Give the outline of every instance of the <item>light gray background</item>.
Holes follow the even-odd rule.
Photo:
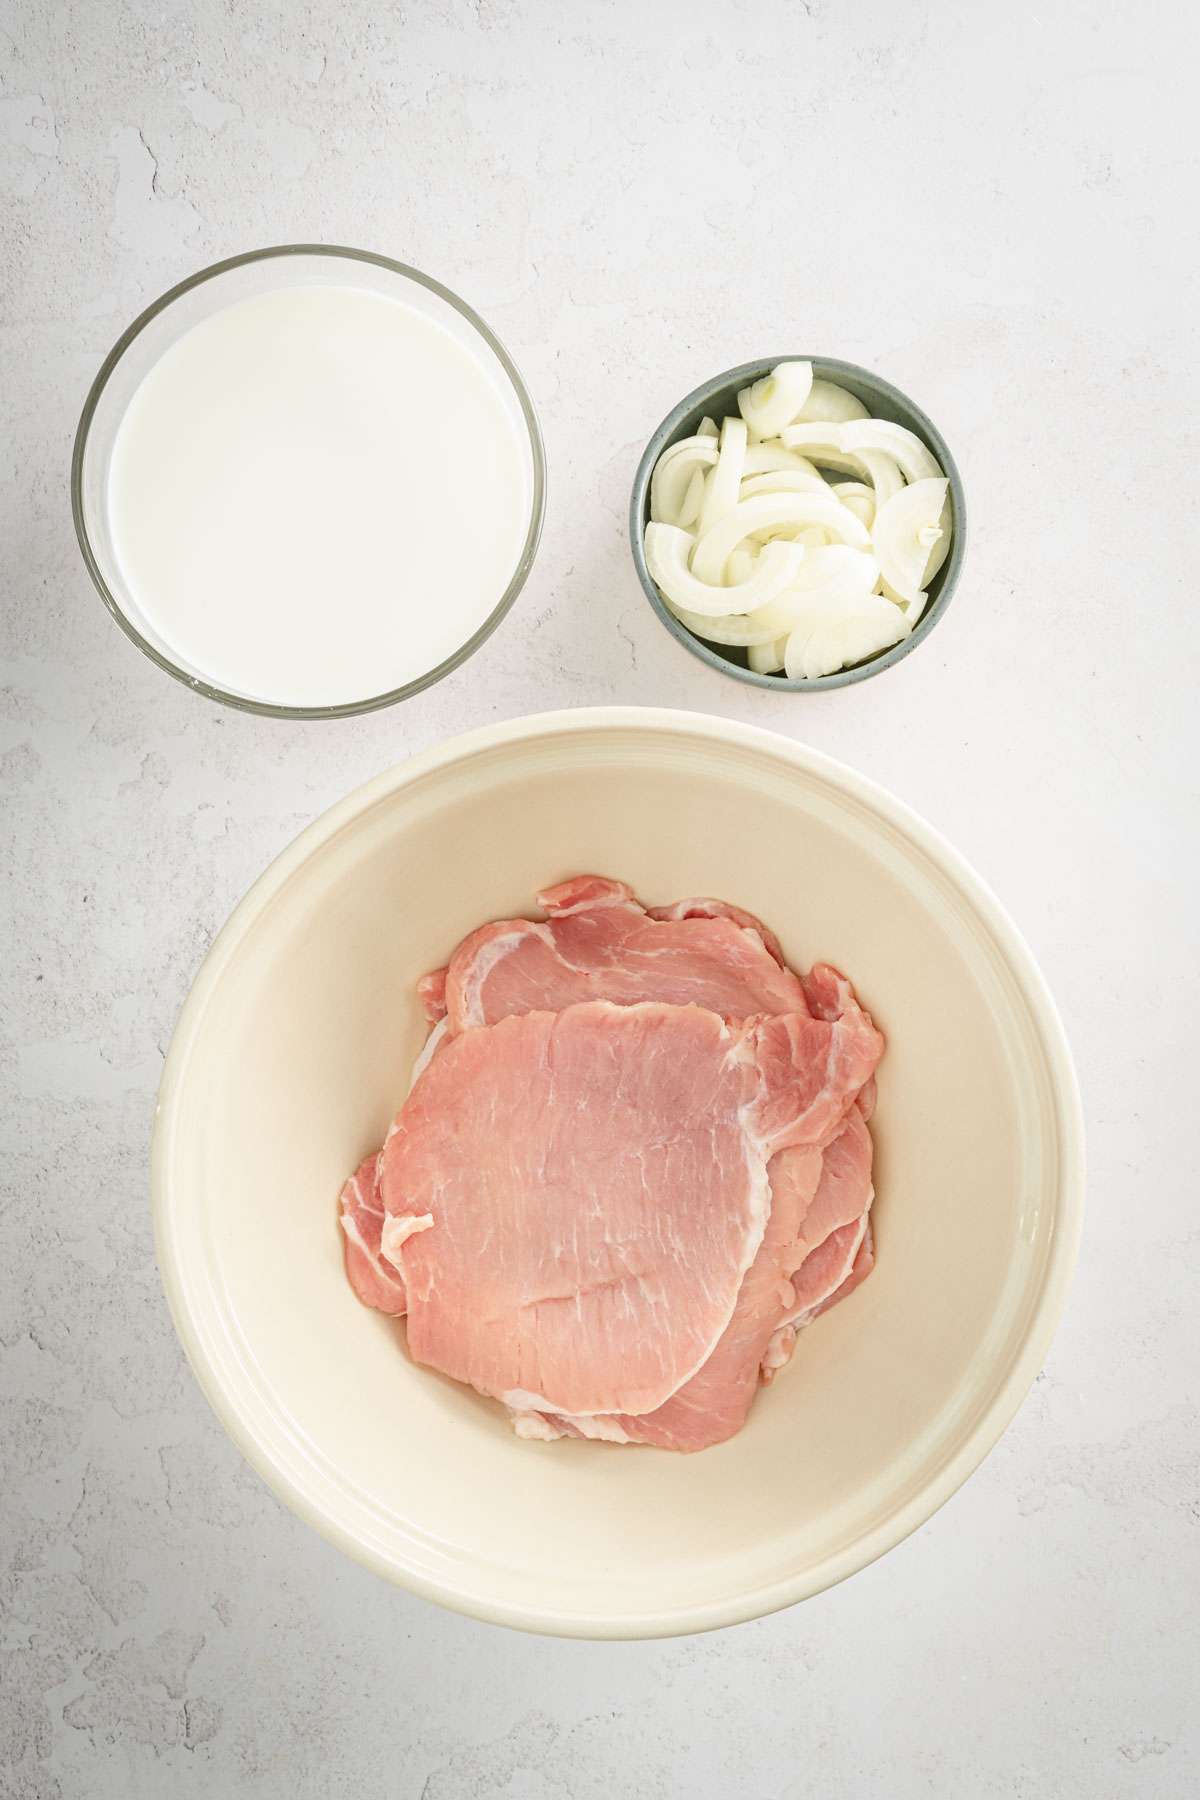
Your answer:
[[[618,1795],[795,1800],[842,1795],[1181,1800],[1197,1791],[1196,1035],[1197,433],[1195,34],[1179,4],[651,3],[533,0],[113,5],[4,0],[0,38],[0,262],[5,680],[1,744],[13,921],[0,965],[7,1128],[0,1265],[4,1486],[2,1788],[10,1796],[589,1800]],[[844,1587],[783,1616],[701,1639],[608,1647],[523,1638],[438,1612],[352,1567],[280,1508],[229,1447],[183,1365],[158,1287],[147,1212],[146,1161],[154,1091],[174,1016],[214,930],[264,863],[322,808],[380,768],[469,725],[547,707],[609,701],[677,704],[769,725],[847,759],[929,815],[996,886],[1041,957],[1073,1034],[1087,1106],[1092,1176],[1083,1262],[1049,1365],[1005,1440],[965,1490],[915,1538]],[[258,721],[202,703],[135,654],[92,594],[71,535],[66,478],[75,419],[98,362],[129,319],[165,287],[210,260],[261,244],[303,238],[372,246],[435,272],[483,310],[526,372],[546,433],[552,497],[542,554],[524,597],[471,664],[401,709],[330,727]],[[625,501],[641,443],[681,393],[712,371],[773,351],[833,353],[878,368],[928,407],[960,456],[975,532],[961,595],[927,646],[881,680],[817,698],[760,695],[707,671],[667,640],[636,587],[624,538]]]

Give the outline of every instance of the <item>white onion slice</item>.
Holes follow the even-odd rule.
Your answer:
[[[693,472],[677,516],[677,523],[685,529],[695,527],[701,511],[705,489],[705,470],[701,467],[696,467]]]
[[[731,509],[716,527],[698,538],[692,558],[692,571],[699,579],[715,586],[721,582],[729,556],[737,543],[752,533],[789,527],[821,526],[833,531],[841,540],[862,549],[870,548],[870,536],[859,520],[827,491],[826,493],[764,494],[740,502]]]
[[[847,390],[831,382],[816,377],[812,383],[809,394],[803,406],[794,416],[794,422],[839,421],[869,417],[867,407]]]
[[[756,626],[773,623],[778,638],[783,639],[794,626],[796,615],[795,605],[786,592],[773,601],[759,608],[749,617]]]
[[[712,442],[695,434],[668,447],[657,460],[651,480],[651,520],[673,524],[680,523],[680,512],[697,468],[710,467],[717,462],[717,452]]]
[[[911,626],[901,611],[879,595],[870,595],[849,605],[816,606],[800,614],[785,647],[785,668],[789,678],[809,680],[835,673],[892,646],[911,633]]]
[[[838,423],[811,422],[788,425],[780,434],[783,447],[799,451],[819,466],[828,468],[851,475],[858,479],[866,479],[865,466],[858,456],[849,452],[842,443],[841,434],[845,427]]]
[[[719,430],[715,420],[706,415],[697,428],[696,435],[714,440],[719,438]]]
[[[943,565],[951,547],[953,524],[952,505],[948,490],[938,523],[942,534],[933,546],[922,579],[925,586],[930,584]]]
[[[706,641],[732,647],[756,648],[773,644],[789,633],[794,623],[794,613],[774,603],[769,603],[750,614],[730,614],[715,616],[694,613],[669,603],[673,614],[692,632]]]
[[[738,408],[749,428],[760,438],[771,438],[796,417],[808,397],[813,381],[812,364],[806,360],[778,364],[770,374],[738,393]]]
[[[736,586],[749,579],[753,573],[757,561],[758,547],[748,540],[735,547],[727,561],[725,573],[725,586]]]
[[[942,470],[924,442],[907,428],[888,420],[867,419],[849,421],[840,429],[841,448],[849,452],[880,451],[894,459],[909,483],[941,476]]]
[[[945,477],[920,479],[910,483],[879,508],[872,535],[883,578],[900,599],[914,603],[924,584],[931,555],[943,534],[940,523],[948,489]]]
[[[901,609],[908,621],[915,626],[925,611],[929,597],[928,591],[921,591],[911,600],[906,600],[891,587],[887,580],[881,577],[879,584],[879,592]]]
[[[881,507],[904,487],[904,478],[895,459],[880,451],[864,450],[858,453],[863,464],[874,492],[876,510]]]
[[[849,605],[872,594],[880,577],[879,564],[875,556],[863,550],[838,544],[808,551],[793,584],[779,603],[790,607],[794,603],[808,610],[815,606]]]
[[[844,454],[844,447],[841,440],[841,424],[834,422],[813,421],[791,424],[782,429],[779,436],[784,447],[798,451],[816,461],[822,452]]]
[[[784,669],[786,638],[780,638],[769,644],[753,646],[748,648],[748,665],[755,672],[761,674],[774,674]]]
[[[719,454],[715,467],[707,478],[698,529],[701,536],[718,524],[737,503],[747,444],[747,426],[741,418],[727,417],[721,425]]]
[[[876,490],[868,483],[846,481],[831,484],[832,490],[841,503],[849,508],[870,531],[877,508]]]
[[[786,449],[776,438],[747,448],[743,477],[786,470],[798,470],[817,476],[818,472],[813,463],[795,451]]]
[[[747,542],[759,548],[771,541],[784,540],[803,545],[808,548],[820,548],[829,544],[833,535],[827,528],[820,526],[806,526],[799,528],[792,527],[768,529],[752,533]]]
[[[645,531],[645,553],[649,573],[672,606],[716,618],[728,613],[749,613],[777,597],[795,578],[806,552],[802,547],[780,541],[767,545],[756,561],[752,577],[735,587],[722,587],[702,581],[689,569],[688,561],[693,541],[690,534],[674,526],[651,522]]]
[[[744,477],[741,484],[741,499],[747,499],[763,493],[790,492],[799,491],[829,493],[829,485],[816,470],[794,469],[790,468]]]

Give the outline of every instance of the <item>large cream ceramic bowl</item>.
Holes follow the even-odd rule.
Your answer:
[[[344,1551],[418,1593],[491,1621],[581,1636],[641,1636],[698,1630],[762,1614],[810,1595],[866,1565],[926,1519],[979,1463],[1015,1411],[1041,1362],[1064,1299],[1081,1217],[1082,1149],[1076,1086],[1057,1014],[1027,948],[982,884],[936,834],[885,793],[832,761],[761,730],[686,713],[604,709],[547,715],[482,729],[399,767],[339,803],[280,856],[240,904],[214,946],[183,1012],[167,1063],[155,1142],[153,1183],[160,1260],[177,1326],[206,1394],[242,1450],[282,1499]],[[649,903],[713,893],[752,909],[777,929],[797,966],[823,957],[847,970],[888,1038],[876,1116],[878,1269],[855,1295],[803,1334],[794,1359],[732,1441],[694,1456],[584,1442],[530,1443],[514,1437],[499,1407],[406,1360],[402,1328],[359,1305],[344,1279],[335,1199],[344,1176],[383,1136],[424,1033],[413,984],[481,920],[530,910],[534,889],[582,870],[622,877]]]

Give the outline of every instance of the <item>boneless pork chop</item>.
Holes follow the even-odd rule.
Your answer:
[[[707,898],[646,911],[622,883],[582,876],[538,895],[547,921],[503,920],[469,935],[448,963],[419,984],[429,1018],[441,1021],[417,1067],[426,1066],[381,1151],[367,1158],[342,1191],[347,1270],[359,1299],[393,1315],[407,1310],[411,1354],[508,1402],[522,1436],[591,1436],[689,1451],[722,1441],[740,1428],[755,1392],[789,1358],[797,1330],[850,1292],[872,1268],[870,1113],[882,1040],[839,972],[819,964],[802,983],[787,969],[776,937],[744,910]]]
[[[344,1185],[340,1198],[340,1213],[345,1242],[346,1272],[358,1297],[366,1304],[390,1315],[402,1315],[407,1307],[403,1279],[395,1265],[381,1257],[381,1239],[385,1216],[380,1181],[382,1152],[377,1150],[368,1155]]]
[[[441,1048],[412,1092],[383,1151],[383,1249],[405,1277],[411,1354],[517,1408],[578,1414],[647,1413],[671,1397],[705,1363],[733,1315],[743,1278],[756,1256],[771,1212],[767,1164],[775,1151],[802,1144],[819,1148],[836,1134],[878,1057],[878,1037],[858,1009],[832,1023],[789,1014],[730,1027],[716,1014],[694,1006],[583,1002],[554,1013],[526,1013],[460,1033]]]
[[[543,923],[520,918],[493,922],[470,934],[456,950],[446,970],[425,978],[421,991],[431,1019],[447,1013],[451,1032],[533,1010],[558,1011],[573,1003],[595,998],[624,1006],[642,1001],[702,1006],[729,1018],[807,1010],[802,985],[780,961],[777,941],[747,913],[709,901],[684,902],[684,914],[672,908],[657,916],[646,911],[623,883],[583,876],[541,892],[536,899],[549,916]]]
[[[517,1430],[526,1436],[553,1437],[561,1433],[684,1450],[702,1449],[732,1436],[743,1424],[760,1379],[770,1380],[791,1355],[798,1328],[850,1289],[849,1280],[870,1225],[872,1144],[858,1105],[852,1106],[837,1137],[823,1152],[806,1146],[783,1150],[770,1161],[771,1214],[760,1248],[743,1281],[731,1320],[704,1366],[659,1409],[639,1417],[619,1416],[597,1420],[543,1415],[517,1418]]]

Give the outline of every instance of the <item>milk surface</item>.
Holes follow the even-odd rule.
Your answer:
[[[518,565],[532,510],[530,454],[512,392],[481,342],[478,353],[403,300],[333,284],[282,288],[236,302],[191,329],[155,363],[134,394],[114,440],[107,491],[110,531],[139,627],[174,661],[222,689],[283,705],[323,706],[376,697],[430,671],[465,642],[498,604]]]

